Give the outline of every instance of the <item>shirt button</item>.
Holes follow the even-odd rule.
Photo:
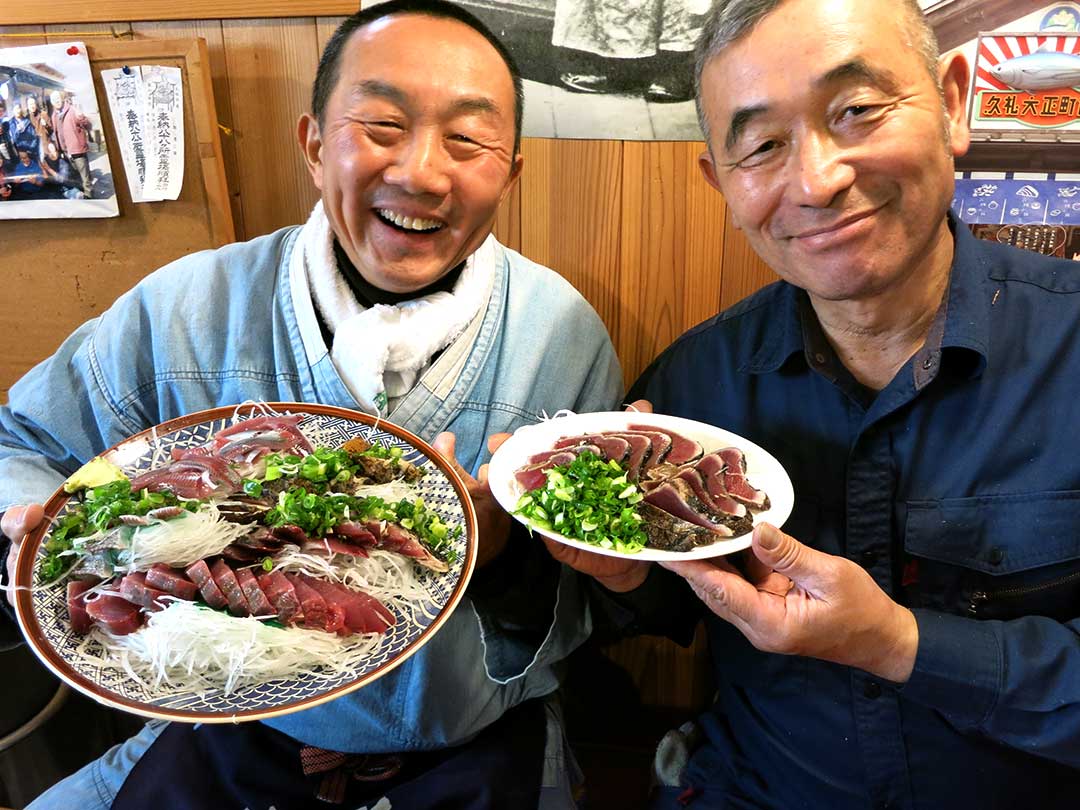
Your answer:
[[[880,684],[874,681],[869,681],[864,686],[863,694],[867,699],[875,700],[881,696],[882,690]]]
[[[990,563],[995,566],[1001,564],[1005,557],[1005,551],[999,547],[995,547],[990,550],[988,557]]]
[[[863,568],[871,568],[877,561],[879,556],[876,551],[866,551],[860,554],[860,563]]]
[[[814,359],[817,364],[823,364],[826,358],[823,353],[819,352],[814,354]]]
[[[927,356],[924,360],[922,364],[924,369],[928,370],[934,365],[934,360],[932,356]]]

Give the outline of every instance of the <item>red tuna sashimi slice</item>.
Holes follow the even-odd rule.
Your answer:
[[[712,520],[691,506],[691,501],[694,497],[688,485],[679,479],[674,479],[665,482],[644,496],[646,502],[686,522],[704,527],[722,537],[730,537],[734,535],[733,530],[726,525]]]
[[[635,429],[631,432],[649,437],[651,445],[651,450],[642,466],[642,472],[646,472],[664,462],[673,445],[671,437],[664,433],[652,430]]]
[[[377,543],[377,536],[362,524],[354,521],[348,521],[337,524],[334,528],[334,533],[351,542],[361,546],[374,547]]]
[[[193,499],[227,495],[237,490],[241,483],[240,479],[224,460],[213,456],[187,457],[160,468],[143,473],[131,481],[131,490],[136,492],[146,489],[153,491],[169,490],[181,498]]]
[[[301,573],[300,578],[303,582],[321,595],[328,605],[335,604],[343,610],[345,635],[349,631],[359,633],[382,633],[396,622],[394,617],[384,605],[369,594],[337,584],[317,579]]]
[[[194,601],[199,592],[198,586],[190,580],[180,571],[163,564],[159,563],[152,566],[146,573],[146,584],[170,594],[178,598],[188,601]]]
[[[199,560],[186,569],[186,573],[197,586],[205,602],[211,607],[219,610],[227,607],[228,602],[225,596],[213,578],[209,567],[204,560]]]
[[[746,465],[745,456],[741,450],[733,447],[729,447],[716,451],[722,458],[727,466],[724,472],[724,486],[733,498],[758,510],[764,510],[771,507],[766,493],[753,487],[745,477]]]
[[[68,581],[66,589],[66,598],[70,621],[73,631],[82,635],[86,634],[93,628],[93,621],[86,610],[85,593],[101,581],[96,578],[91,579]]]
[[[99,592],[86,599],[86,611],[90,618],[99,623],[115,635],[126,635],[139,629],[143,621],[143,617],[138,606],[120,596]]]
[[[528,466],[543,464],[553,456],[560,453],[571,452],[578,455],[584,452],[590,452],[599,457],[603,458],[603,454],[598,446],[591,444],[581,444],[566,448],[558,448],[544,451],[530,456],[527,462]]]
[[[575,453],[570,450],[565,450],[549,456],[547,460],[534,465],[523,467],[515,472],[515,479],[525,491],[532,491],[543,487],[547,480],[546,471],[551,469],[571,463],[575,457]]]
[[[715,498],[708,490],[706,482],[700,472],[690,466],[682,469],[676,477],[688,484],[695,497],[711,512],[722,518],[730,517],[737,519],[744,517],[747,510],[744,506],[727,497]]]
[[[366,549],[345,539],[330,535],[319,539],[312,539],[301,547],[302,551],[306,553],[321,554],[327,556],[336,553],[365,558],[369,556]]]
[[[637,481],[652,452],[652,442],[649,437],[639,433],[619,433],[618,437],[627,442],[630,447],[630,453],[624,464],[627,470],[628,480]]]
[[[667,435],[672,441],[672,446],[664,460],[668,463],[676,465],[681,465],[697,459],[702,455],[702,449],[700,444],[677,433],[660,427],[640,424],[633,424],[628,426],[630,431],[657,432]]]
[[[215,582],[227,600],[229,612],[238,616],[250,616],[249,604],[237,580],[235,573],[220,557],[211,567],[211,573]]]
[[[412,558],[419,564],[431,570],[442,573],[449,570],[448,564],[434,556],[420,541],[418,537],[411,532],[396,524],[387,522],[381,523],[374,521],[368,521],[365,525],[374,534],[375,526],[379,528],[377,548],[396,553]]]
[[[280,621],[284,624],[299,622],[302,617],[300,605],[295,589],[282,572],[275,570],[257,577],[260,586],[273,606]]]
[[[149,586],[146,581],[146,575],[143,571],[125,575],[120,581],[119,592],[122,597],[150,611],[158,611],[167,606],[168,602],[164,597],[171,595],[165,591]]]
[[[587,434],[561,438],[554,445],[555,449],[573,448],[578,445],[591,444],[599,448],[601,457],[607,460],[614,460],[620,463],[624,462],[631,454],[631,444],[620,436],[609,433],[600,434]]]
[[[291,574],[285,574],[286,578],[294,588],[301,607],[302,615],[301,626],[336,633],[344,628],[345,613],[343,608],[337,604],[327,602],[319,592],[301,579],[301,575]]]
[[[260,587],[253,571],[249,568],[241,568],[235,572],[237,580],[247,601],[252,616],[267,616],[276,615],[276,612],[265,594]]]

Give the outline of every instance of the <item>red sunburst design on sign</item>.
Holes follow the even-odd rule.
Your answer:
[[[1080,55],[1080,36],[999,35],[980,39],[976,63],[975,80],[974,88],[976,92],[984,90],[1010,91],[1014,89],[1003,83],[990,74],[989,69],[998,64],[1013,58],[1030,54],[1046,43],[1050,43],[1049,50]]]

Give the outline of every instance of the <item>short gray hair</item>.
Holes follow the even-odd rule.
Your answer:
[[[702,102],[701,78],[707,64],[721,54],[723,50],[743,37],[765,17],[786,0],[716,0],[709,12],[696,45],[694,55],[694,84],[696,108],[700,126],[708,143],[709,137],[708,125]],[[941,92],[941,85],[938,73],[939,48],[936,35],[926,19],[918,0],[893,0],[906,12],[909,38],[908,45],[917,49],[927,69]]]

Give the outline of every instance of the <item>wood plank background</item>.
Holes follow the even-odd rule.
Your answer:
[[[504,243],[563,274],[587,297],[607,325],[623,365],[627,385],[678,334],[775,278],[752,252],[740,232],[732,227],[723,199],[703,182],[696,164],[702,143],[524,140],[525,167],[518,187],[500,210],[495,230]],[[0,47],[62,41],[94,34],[133,39],[203,37],[208,45],[218,118],[221,126],[230,199],[238,238],[245,239],[304,221],[317,197],[295,142],[295,123],[306,107],[320,49],[341,19],[336,16],[280,19],[219,19],[0,27]],[[617,645],[608,653],[629,669],[642,688],[645,703],[681,708],[699,706],[707,699],[703,645],[684,651],[659,641],[643,639]],[[83,277],[81,290],[55,290],[56,295],[79,295],[86,303],[84,319],[98,315],[112,300],[94,293],[106,280]],[[51,283],[27,269],[0,269],[9,301],[20,301],[20,289]],[[77,323],[55,323],[52,338],[20,348],[20,356],[47,357]],[[17,338],[7,334],[4,348],[9,354]],[[14,379],[0,380],[3,397]]]

